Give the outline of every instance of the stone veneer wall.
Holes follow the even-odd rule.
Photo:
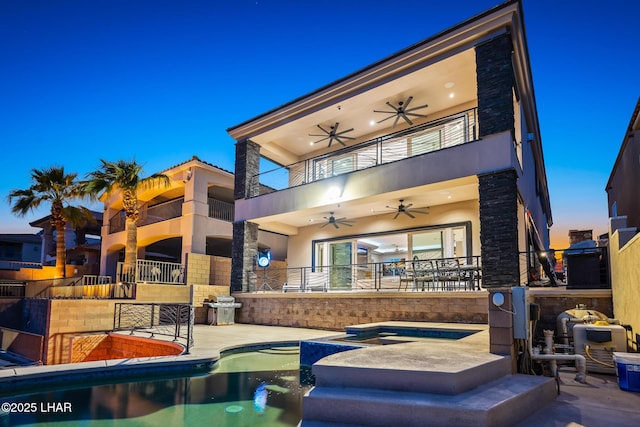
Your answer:
[[[455,323],[487,323],[487,297],[485,292],[458,294],[391,294],[387,295],[373,294],[290,293],[284,294],[233,294],[237,302],[243,303],[242,307],[236,310],[236,320],[240,323],[311,328],[343,331],[344,327],[350,325],[393,320],[402,321],[448,322]]]
[[[142,337],[131,336],[116,334],[102,334],[98,335],[75,336],[71,338],[71,350],[69,356],[69,362],[73,363],[103,360],[145,357],[166,356],[183,354],[184,346],[176,343],[151,339]]]

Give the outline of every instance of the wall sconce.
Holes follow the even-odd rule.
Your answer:
[[[183,182],[184,183],[186,184],[192,177],[192,169],[190,166],[185,172]]]

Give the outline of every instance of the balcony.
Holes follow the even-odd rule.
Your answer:
[[[156,204],[152,206],[145,204],[140,207],[139,214],[138,226],[143,226],[152,224],[171,219],[182,217],[182,206],[184,202],[184,196],[176,199]],[[212,198],[208,198],[208,217],[229,222],[233,222],[234,208],[233,204],[228,203]],[[109,233],[111,234],[124,231],[125,227],[125,218],[124,211],[121,210],[109,219]]]
[[[340,150],[261,173],[250,178],[251,188],[259,188],[257,196],[318,181],[346,173],[369,168],[471,142],[477,140],[477,109],[474,108],[398,132],[360,143]]]

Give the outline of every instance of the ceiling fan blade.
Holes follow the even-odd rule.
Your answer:
[[[428,211],[424,211],[413,209],[411,211],[412,213],[425,214],[429,214],[429,212]]]
[[[404,206],[406,210],[407,209],[410,208],[413,204],[414,203],[410,203],[410,204]]]
[[[338,224],[334,222],[333,225],[337,230],[339,228]]]
[[[323,224],[320,228],[323,228],[330,224],[328,221],[327,223]]]
[[[354,130],[354,128],[350,128],[352,129],[345,130],[338,133],[335,133],[335,136],[339,136],[345,133],[346,133],[350,132]]]
[[[413,125],[413,123],[403,112],[401,115],[406,122],[410,125]]]
[[[373,110],[373,112],[378,113],[392,114],[396,114],[398,112],[396,111],[389,111],[377,110]]]
[[[403,106],[404,111],[406,111],[407,108],[413,99],[413,97],[411,96],[409,96]]]
[[[395,116],[395,118],[394,122],[392,126],[394,128],[397,124],[400,117],[399,113],[398,115]]]
[[[377,122],[377,123],[381,123],[392,118],[397,117],[395,114],[394,115],[390,115],[390,116],[383,119]]]
[[[398,215],[399,217],[400,211],[397,211],[394,217],[393,218],[394,220],[397,219]]]
[[[427,117],[427,115],[415,113],[407,112],[405,112],[405,115],[409,116],[420,117]]]
[[[415,218],[415,216],[410,213],[411,212],[405,210],[404,213],[411,218]]]
[[[352,224],[344,222],[341,222],[341,224],[349,227],[352,227]]]
[[[328,131],[322,127],[322,126],[318,124],[317,127],[321,130],[327,135],[330,135],[331,133],[332,132]]]
[[[395,113],[399,113],[399,108],[396,107],[389,102],[388,101],[385,103],[395,111]]]
[[[428,104],[425,104],[425,105],[413,107],[410,109],[405,109],[405,112],[413,111],[416,110],[429,107],[428,106]]]

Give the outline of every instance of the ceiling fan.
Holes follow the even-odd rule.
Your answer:
[[[428,214],[428,212],[414,209],[411,209],[412,203],[405,205],[403,203],[403,199],[399,200],[400,204],[396,207],[386,206],[386,208],[394,210],[396,212],[393,219],[396,219],[401,213],[406,215],[411,218],[415,218],[415,214],[414,216],[413,213],[422,214]]]
[[[341,218],[335,218],[334,216],[334,212],[330,212],[330,216],[328,217],[323,217],[328,221],[319,228],[322,228],[326,226],[331,224],[332,225],[337,229],[339,228],[339,225],[342,225],[351,227],[353,222],[355,221],[351,220],[347,220],[345,217]]]
[[[381,113],[390,114],[389,116],[377,122],[380,123],[395,117],[395,119],[392,127],[395,127],[400,117],[402,117],[409,125],[413,125],[413,123],[408,116],[419,117],[427,117],[423,114],[414,113],[413,111],[429,107],[428,104],[423,105],[410,108],[408,108],[413,98],[412,96],[409,96],[405,102],[398,102],[398,107],[396,107],[388,101],[385,103],[394,110],[392,111],[374,110],[375,113]]]
[[[328,147],[331,147],[331,145],[334,140],[341,144],[343,146],[347,146],[341,139],[354,140],[355,138],[343,135],[354,130],[353,128],[345,130],[338,132],[339,123],[337,121],[334,126],[330,126],[330,130],[325,129],[321,125],[317,125],[318,128],[324,132],[324,135],[318,134],[309,134],[309,136],[324,137],[312,143],[315,144],[321,142],[328,139],[329,141]]]

